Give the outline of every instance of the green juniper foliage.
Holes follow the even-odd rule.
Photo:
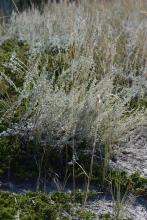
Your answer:
[[[18,215],[21,220],[55,220],[59,219],[68,220],[73,219],[90,220],[95,219],[95,215],[93,214],[89,211],[85,209],[84,209],[78,204],[83,196],[83,195],[77,192],[75,195],[76,195],[76,199],[75,203],[72,203],[73,199],[73,194],[56,192],[51,194],[45,193],[36,193],[34,192],[23,195],[15,194],[16,193],[11,194],[7,192],[1,192],[0,195],[0,219],[3,220],[11,220],[17,217]]]

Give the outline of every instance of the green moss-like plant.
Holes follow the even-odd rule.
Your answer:
[[[21,220],[55,220],[59,219],[68,220],[73,219],[90,220],[95,219],[95,216],[91,212],[81,208],[79,204],[78,205],[76,200],[74,203],[72,202],[73,196],[72,194],[66,193],[54,193],[50,194],[46,193],[29,193],[25,195],[13,194],[2,192],[0,194],[0,219],[2,220],[6,219],[4,220],[14,219],[14,218],[18,213]]]

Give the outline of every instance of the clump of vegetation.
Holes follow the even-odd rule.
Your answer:
[[[113,214],[107,213],[102,215],[101,215],[99,219],[102,220],[115,220],[113,219],[120,220],[134,220],[131,218],[115,218],[115,216],[111,215]]]
[[[34,192],[28,193],[24,195],[14,194],[16,193],[11,194],[7,192],[1,192],[0,195],[0,219],[2,220],[6,219],[8,220],[16,218],[18,218],[22,220],[27,220],[31,219],[36,220],[53,220],[62,219],[66,220],[75,219],[88,220],[95,219],[95,216],[89,211],[81,207],[79,198],[83,196],[78,193],[76,193],[74,197],[73,194],[67,193],[56,192],[51,194],[45,193],[36,193]]]
[[[5,41],[4,42],[0,47],[0,100],[0,118],[1,116],[0,125],[0,131],[6,130],[7,128],[11,127],[12,124],[19,121],[21,114],[23,114],[26,109],[25,108],[25,103],[23,99],[21,105],[17,105],[17,110],[12,116],[10,112],[9,113],[9,109],[11,109],[13,105],[16,105],[17,99],[23,85],[24,80],[25,76],[26,66],[28,63],[28,58],[29,47],[27,43],[16,38],[12,38]],[[9,116],[3,119],[4,114],[8,114]]]
[[[135,196],[142,196],[140,195],[146,196],[147,192],[147,179],[142,177],[137,173],[133,173],[133,174],[129,176],[126,172],[116,171],[114,171],[110,170],[106,180],[109,186],[109,190],[110,189],[113,201],[113,215],[110,214],[103,216],[107,219],[114,219],[119,220],[123,219],[124,215],[125,205],[126,207],[128,202],[129,204],[129,196],[131,193]]]
[[[116,198],[117,194],[118,196],[117,191],[119,187],[120,195],[120,199],[122,199],[125,194],[131,192],[137,195],[141,195],[141,194],[145,196],[147,193],[147,179],[144,177],[140,176],[140,174],[136,172],[131,175],[128,175],[127,172],[121,171],[115,171],[110,170],[106,180],[108,184],[112,185],[111,186],[111,189],[113,192],[114,197]]]
[[[147,101],[146,58],[147,54],[146,27],[146,21],[140,12],[145,5],[144,0],[135,4],[130,0],[128,4],[120,1],[110,3],[84,1],[76,8],[74,4],[69,6],[64,3],[58,5],[54,4],[45,7],[41,12],[36,8],[17,14],[13,14],[8,23],[1,25],[3,29],[3,36],[7,36],[7,40],[0,44],[0,160],[2,164],[0,168],[0,178],[9,180],[14,179],[23,181],[32,178],[36,180],[36,189],[40,191],[47,181],[53,179],[58,189],[63,190],[67,182],[72,182],[73,191],[75,191],[77,180],[86,183],[85,204],[89,190],[91,181],[99,184],[103,188],[108,186],[105,180],[110,183],[117,209],[116,216],[120,218],[119,205],[123,205],[126,190],[135,193],[143,194],[146,189],[146,180],[135,174],[130,177],[125,173],[109,172],[109,161],[114,158],[119,146],[126,143],[136,130],[147,125]],[[20,210],[8,205],[3,213],[9,218],[15,214],[21,215]],[[54,213],[52,206],[47,208],[45,204],[45,210],[40,213],[53,213],[54,218],[59,218],[60,209]],[[32,218],[37,218],[34,210],[30,204]],[[31,218],[27,212],[23,218]],[[61,209],[64,214],[62,205]]]

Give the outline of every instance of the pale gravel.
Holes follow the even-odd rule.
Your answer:
[[[128,205],[127,203],[124,207],[124,217],[132,218],[134,220],[147,220],[147,201],[143,199],[139,198],[141,199],[136,199],[133,201],[132,202],[129,198],[127,201]],[[99,220],[100,218],[99,216],[102,214],[108,213],[108,212],[112,214],[113,212],[113,203],[112,199],[108,196],[101,196],[94,201],[87,204],[86,208],[92,212],[96,215],[96,220]],[[128,201],[129,199],[129,203]]]

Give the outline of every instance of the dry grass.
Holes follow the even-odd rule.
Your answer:
[[[146,9],[146,1],[130,1],[94,1],[90,5],[88,1],[84,1],[78,6],[62,4],[46,6],[42,14],[35,9],[23,13],[19,15],[13,15],[9,26],[5,31],[4,35],[11,37],[16,36],[29,42],[31,46],[30,66],[26,74],[26,78],[19,100],[22,100],[24,96],[30,96],[30,103],[26,117],[30,117],[33,113],[33,121],[36,121],[36,127],[41,130],[46,129],[62,139],[69,138],[73,133],[82,139],[92,140],[98,123],[98,134],[103,141],[108,143],[111,138],[112,145],[121,141],[125,141],[134,130],[139,126],[146,124],[146,109],[129,109],[129,104],[133,97],[138,96],[138,99],[145,97],[146,83],[143,78],[146,72],[147,43],[146,38],[147,22],[146,17],[143,17],[141,11]],[[54,72],[49,73],[46,71],[49,60],[47,54],[41,76],[37,66],[41,61],[41,53],[48,48],[54,48],[55,46],[59,51],[59,60],[63,58],[62,70],[57,80],[55,88],[53,88],[54,78]],[[101,103],[97,115],[97,99],[98,95],[101,99]],[[52,79],[48,81],[48,74],[52,75]],[[70,90],[68,93],[64,90],[70,86]],[[26,88],[33,88],[30,90],[26,91]],[[34,56],[36,61],[34,66]],[[64,136],[60,134],[64,132]],[[61,53],[64,49],[64,54]]]
[[[20,124],[27,121],[33,124],[34,133],[40,138],[40,143],[42,135],[45,137],[45,145],[61,148],[67,146],[71,146],[73,153],[73,189],[75,189],[75,165],[77,164],[83,170],[88,181],[87,188],[88,193],[93,170],[93,164],[96,159],[95,152],[99,151],[100,157],[104,157],[104,179],[109,164],[109,160],[121,143],[128,142],[129,137],[140,127],[147,125],[147,109],[145,104],[147,97],[147,79],[146,75],[147,71],[147,20],[146,16],[147,2],[142,0],[134,1],[135,0],[99,1],[94,0],[91,4],[91,1],[84,1],[77,7],[73,4],[67,6],[65,3],[46,6],[41,14],[36,8],[19,14],[13,14],[9,24],[3,24],[2,27],[1,35],[9,37],[17,37],[22,40],[26,40],[30,45],[30,52],[28,58],[28,66],[25,66],[18,58],[13,56],[10,60],[9,65],[15,72],[15,66],[17,66],[17,74],[22,72],[25,73],[25,78],[22,88],[17,88],[14,82],[2,72],[0,76],[1,82],[6,81],[19,93],[17,100],[13,104],[8,101],[3,105],[9,106],[0,120],[11,119],[24,100],[27,100],[26,111],[21,117]],[[87,172],[77,159],[79,144],[84,142],[85,146],[91,153],[91,160],[89,172]],[[116,202],[118,215],[123,204],[118,200]],[[100,143],[105,144],[105,149],[101,149]],[[57,185],[61,188],[59,181],[55,180]],[[5,89],[5,85],[1,88]]]
[[[88,180],[87,191],[90,184],[90,179],[92,175],[93,163],[95,159],[95,150],[99,151],[101,156],[103,149],[100,149],[100,142],[105,145],[105,172],[107,172],[110,156],[120,144],[126,142],[136,129],[147,124],[147,109],[141,100],[146,100],[147,96],[147,82],[146,78],[147,66],[147,41],[146,37],[147,33],[147,20],[144,11],[146,12],[146,1],[137,1],[129,0],[125,1],[93,1],[93,3],[84,0],[79,6],[62,4],[45,6],[44,13],[40,13],[36,8],[29,11],[25,11],[19,15],[13,14],[9,25],[3,25],[4,30],[2,35],[11,37],[16,36],[22,40],[26,40],[31,46],[28,58],[28,65],[25,69],[25,80],[22,88],[16,88],[15,83],[2,73],[1,78],[14,87],[19,93],[17,101],[5,112],[1,120],[9,117],[11,118],[23,101],[28,99],[26,112],[22,115],[21,122],[28,121],[32,123],[34,128],[34,132],[40,137],[46,135],[46,144],[50,146],[56,146],[60,148],[67,145],[71,145],[73,152],[73,160],[78,150],[79,143],[85,142],[85,148],[91,149],[91,163],[88,175]],[[22,71],[23,64],[15,56],[15,64],[21,68],[16,71]],[[11,59],[9,65],[14,67],[14,60]],[[74,176],[74,165],[76,161],[73,161],[73,176]],[[129,105],[134,102],[133,106]]]

